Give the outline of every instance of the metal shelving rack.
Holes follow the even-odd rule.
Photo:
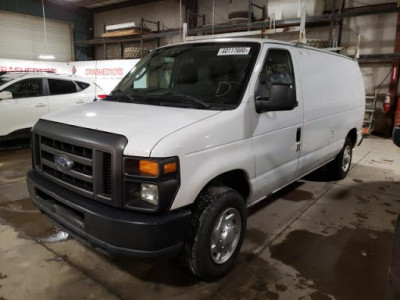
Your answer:
[[[395,12],[400,11],[396,3],[384,3],[386,4],[371,5],[360,7],[343,9],[344,5],[342,4],[341,8],[337,10],[326,11],[324,15],[306,17],[306,27],[312,27],[333,26],[332,24],[342,23],[343,19],[357,16]],[[145,22],[158,23],[158,30],[154,32],[121,38],[97,38],[90,40],[74,42],[76,47],[93,47],[101,44],[104,48],[105,59],[106,57],[106,49],[107,45],[120,44],[122,50],[124,43],[140,43],[142,50],[144,41],[158,40],[164,37],[174,36],[183,34],[181,28],[166,30],[160,30],[159,21],[156,22],[145,20]],[[187,30],[187,35],[193,35],[217,33],[224,33],[242,31],[263,30],[270,29],[271,25],[269,20],[252,22],[251,19],[247,23],[233,24],[225,24],[207,25]],[[274,28],[285,28],[300,25],[300,18],[280,20],[274,21]],[[252,1],[249,0],[249,7],[252,6]],[[142,21],[141,29],[144,25]]]
[[[375,91],[374,95],[366,95],[366,101],[365,114],[363,126],[363,134],[366,135],[370,135],[373,130],[374,117],[376,105],[377,97],[378,95],[376,91]]]

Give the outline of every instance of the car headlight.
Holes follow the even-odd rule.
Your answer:
[[[167,158],[147,158],[125,157],[124,160],[124,207],[140,211],[157,212],[169,209],[180,185],[179,166],[179,161],[177,157]]]
[[[158,206],[158,201],[159,195],[158,190],[158,186],[155,184],[142,183],[140,186],[140,199],[143,201],[145,201],[153,205]]]

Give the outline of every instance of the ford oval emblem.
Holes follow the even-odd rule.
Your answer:
[[[71,170],[74,164],[75,163],[66,156],[67,155],[61,154],[55,154],[54,157],[54,162],[59,169],[67,171]]]

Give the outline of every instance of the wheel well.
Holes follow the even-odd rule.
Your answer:
[[[355,147],[357,142],[357,132],[356,128],[352,128],[354,129],[351,129],[347,136],[348,137],[349,137],[352,142],[353,147]]]
[[[233,170],[222,174],[213,179],[209,184],[222,184],[235,190],[242,196],[245,201],[246,201],[250,193],[250,187],[248,177],[246,173],[242,170]]]

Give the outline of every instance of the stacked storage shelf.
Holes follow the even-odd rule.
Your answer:
[[[374,116],[376,104],[377,92],[376,94],[376,91],[374,95],[366,95],[366,101],[365,114],[363,126],[363,134],[366,135],[370,135],[373,130]]]

